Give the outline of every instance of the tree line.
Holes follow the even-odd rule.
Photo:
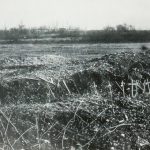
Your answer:
[[[150,30],[140,30],[134,29],[136,28],[131,25],[124,24],[122,25],[118,25],[115,27],[108,26],[100,30],[81,30],[77,28],[73,29],[74,28],[50,28],[46,27],[32,28],[27,28],[23,25],[19,25],[18,27],[14,28],[0,30],[0,40],[3,41],[12,42],[16,43],[20,41],[26,41],[26,40],[30,41],[30,39],[33,39],[37,41],[40,39],[40,41],[47,39],[47,43],[49,41],[55,41],[55,39],[59,39],[68,38],[70,43],[71,42],[85,42],[98,43],[98,42],[102,43],[106,43],[125,42],[150,42]]]

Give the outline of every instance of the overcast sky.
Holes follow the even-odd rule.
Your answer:
[[[54,26],[61,27],[68,27],[70,26],[75,27],[79,27],[83,29],[100,29],[108,25],[113,26],[125,23],[133,25],[137,28],[144,29],[150,29],[150,0],[0,0],[0,28],[8,27],[12,27],[16,26],[21,23],[28,27],[41,26],[45,26],[43,25],[54,27]]]

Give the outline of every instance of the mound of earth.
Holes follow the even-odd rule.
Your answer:
[[[64,100],[66,97],[78,94],[81,95],[95,91],[96,91],[106,96],[111,89],[107,86],[110,85],[114,95],[119,93],[122,97],[123,95],[121,86],[123,81],[124,85],[124,91],[128,96],[131,92],[131,90],[127,83],[131,83],[132,80],[138,81],[142,85],[145,81],[145,80],[149,81],[150,77],[150,51],[147,49],[146,51],[142,51],[137,53],[130,52],[122,52],[122,53],[106,55],[101,58],[97,58],[89,60],[79,61],[71,60],[56,56],[56,57],[42,56],[48,58],[44,61],[48,62],[45,70],[44,68],[32,70],[32,72],[25,70],[25,71],[18,69],[17,73],[11,72],[5,75],[5,72],[1,80],[0,87],[2,94],[0,95],[1,103],[3,104],[14,103],[44,103]],[[139,89],[139,93],[143,92]],[[43,61],[45,59],[39,58]],[[32,66],[34,61],[32,59]],[[147,91],[150,89],[146,89]],[[23,72],[28,71],[25,73]],[[38,63],[35,64],[38,65]]]

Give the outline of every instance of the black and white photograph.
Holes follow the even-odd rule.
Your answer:
[[[0,150],[150,150],[150,0],[0,0]]]

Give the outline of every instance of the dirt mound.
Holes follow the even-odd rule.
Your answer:
[[[76,94],[82,94],[90,92],[92,92],[92,87],[90,86],[95,86],[95,88],[100,87],[101,83],[102,83],[101,76],[96,72],[89,70],[84,70],[84,71],[76,73],[61,80],[54,80],[52,77],[51,80],[45,80],[41,78],[20,78],[12,79],[9,81],[5,81],[0,84],[0,90],[2,93],[0,96],[1,102],[2,104],[6,104],[13,103],[11,104],[26,103],[44,103],[62,100],[68,96],[70,96]]]
[[[142,51],[138,53],[128,52],[129,53],[124,52],[116,54],[105,55],[101,58],[84,61],[81,72],[78,67],[79,63],[75,64],[74,65],[75,61],[69,62],[65,65],[68,70],[72,63],[75,70],[70,73],[63,70],[61,73],[60,66],[61,62],[59,65],[59,69],[49,70],[45,69],[46,73],[44,77],[44,68],[42,71],[41,76],[39,70],[35,72],[37,75],[31,78],[26,77],[21,74],[21,77],[17,76],[15,78],[0,84],[0,90],[3,92],[0,96],[1,102],[2,104],[9,103],[44,103],[57,101],[61,101],[72,95],[78,94],[80,95],[88,93],[96,92],[100,93],[105,96],[110,96],[109,92],[113,92],[114,96],[119,93],[123,97],[122,84],[124,82],[124,90],[125,94],[130,95],[131,93],[131,86],[127,85],[133,80],[137,81],[143,86],[144,82],[150,80],[150,53],[148,49],[146,51],[144,48],[144,52]],[[142,90],[139,89],[138,93],[142,93]],[[59,63],[61,61],[59,57],[57,57]],[[107,86],[111,85],[111,89]],[[148,91],[148,87],[145,89]],[[58,70],[60,72],[58,75]]]
[[[23,78],[21,79],[15,79],[5,83],[1,84],[0,89],[2,93],[0,96],[1,102],[3,104],[11,104],[28,103],[34,103],[36,102],[41,103],[45,102],[44,103],[48,102],[48,98],[47,93],[48,93],[48,89],[44,83],[42,81],[34,79]]]

